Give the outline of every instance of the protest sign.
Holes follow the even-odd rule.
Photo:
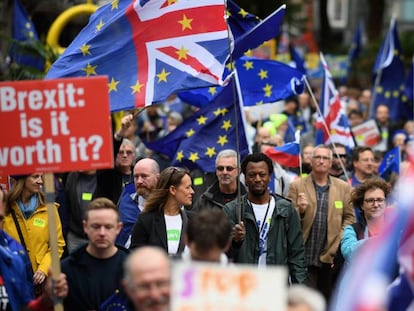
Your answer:
[[[381,140],[381,134],[377,124],[376,124],[375,120],[371,119],[358,125],[351,128],[351,131],[357,146],[365,146],[372,147],[379,143]]]
[[[0,130],[2,134],[2,142],[0,146],[0,175],[13,174],[24,174],[38,172],[61,172],[79,170],[108,168],[113,166],[112,134],[110,119],[107,77],[101,77],[48,80],[7,82],[0,83]]]
[[[256,266],[251,265],[223,266],[218,264],[173,262],[173,273],[171,311],[228,311],[232,310],[245,311],[263,311],[286,310],[287,300],[287,269],[284,267],[270,266],[265,269],[260,269]]]

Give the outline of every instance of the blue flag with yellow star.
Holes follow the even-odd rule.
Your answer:
[[[381,47],[374,66],[373,73],[373,82],[374,88],[372,92],[371,117],[375,116],[376,107],[381,104],[385,104],[389,107],[390,115],[390,119],[393,121],[412,119],[412,111],[408,108],[407,99],[404,90],[404,78],[405,74],[402,51],[398,34],[396,21],[392,18],[388,32]]]
[[[40,41],[33,23],[19,0],[14,0],[13,13],[13,38],[16,42],[10,47],[9,56],[11,57],[12,61],[20,65],[32,67],[40,71],[43,71],[45,66],[45,61],[36,51],[34,47],[35,43]]]
[[[235,61],[235,65],[237,70],[244,106],[250,106],[259,105],[267,103],[272,103],[302,93],[304,89],[303,72],[278,61],[261,59],[245,56]],[[223,87],[214,86],[206,88],[192,90],[178,93],[178,96],[184,101],[190,104],[200,107],[208,105],[213,98],[223,90]]]
[[[230,27],[232,33],[235,38],[237,38],[249,31],[258,24],[261,20],[256,16],[250,13],[239,7],[236,3],[231,0],[227,0],[227,7],[228,23]]]
[[[129,308],[127,302],[122,298],[121,297],[119,290],[115,290],[115,292],[103,302],[99,308],[99,311],[129,311]]]
[[[413,101],[414,97],[414,57],[413,57],[405,82],[405,90],[408,102],[409,101]]]
[[[108,81],[111,111],[115,111],[140,107],[164,100],[171,94],[179,90],[220,84],[223,75],[225,63],[230,53],[230,46],[223,0],[205,0],[201,1],[185,0],[176,1],[158,0],[145,1],[115,0],[100,8],[91,16],[90,21],[53,65],[47,75],[47,79],[67,77],[104,75],[108,76]]]
[[[239,144],[239,153],[241,158],[248,154],[248,147],[240,112],[239,106],[236,99],[236,108],[234,102],[234,97],[233,88],[230,82],[210,104],[202,108],[168,135],[154,142],[144,142],[148,148],[168,156],[172,159],[171,165],[186,167],[190,169],[198,168],[205,172],[215,172],[215,159],[218,153],[224,149],[230,149],[237,150],[236,143],[236,136],[238,132]],[[238,122],[236,123],[235,113],[235,109],[238,115]],[[236,132],[236,124],[239,126]]]
[[[395,147],[389,151],[385,154],[381,163],[378,170],[380,176],[386,180],[388,180],[389,175],[392,173],[400,174],[400,164],[401,162],[400,151],[399,147]]]

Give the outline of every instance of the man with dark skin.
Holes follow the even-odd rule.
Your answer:
[[[290,277],[293,283],[303,283],[306,278],[306,269],[304,247],[299,217],[292,205],[288,200],[269,192],[269,183],[273,168],[272,160],[263,153],[255,153],[247,156],[243,161],[241,167],[242,171],[245,176],[245,182],[249,192],[241,197],[241,207],[236,200],[226,204],[224,211],[230,219],[233,226],[233,238],[230,252],[236,262],[255,264],[261,267],[269,265],[286,265],[289,270]]]

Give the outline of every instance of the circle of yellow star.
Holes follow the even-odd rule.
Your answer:
[[[143,88],[144,84],[142,84],[138,81],[140,80],[137,80],[135,85],[130,86],[130,87],[132,90],[132,94],[134,94],[138,92],[139,93],[140,93],[142,88]]]
[[[120,82],[121,81],[117,81],[112,77],[111,81],[110,82],[109,84],[108,82],[108,88],[109,88],[108,92],[115,91],[117,91],[117,86]]]
[[[162,82],[160,81],[167,82],[167,78],[171,73],[166,71],[164,68],[163,68],[161,73],[160,73],[156,75],[158,78],[158,83]]]
[[[92,66],[89,62],[85,68],[82,68],[82,71],[85,71],[88,78],[91,75],[95,75],[97,74],[95,68],[96,70],[97,66],[98,65]]]
[[[195,163],[196,161],[200,159],[198,153],[196,152],[193,153],[192,151],[190,154],[190,157],[188,159],[193,162]]]

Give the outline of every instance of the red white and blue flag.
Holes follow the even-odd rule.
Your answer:
[[[266,150],[265,154],[275,162],[279,163],[279,164],[287,167],[291,167],[295,168],[300,166],[300,147],[298,142],[294,141],[292,142],[288,142],[281,146],[277,146]]]
[[[350,148],[354,148],[354,141],[352,137],[344,105],[341,101],[337,90],[327,64],[321,52],[320,58],[323,68],[323,80],[319,108],[319,115],[317,119],[315,138],[315,144],[321,144],[340,143]]]
[[[108,81],[111,111],[140,107],[164,100],[173,92],[186,89],[220,84],[226,61],[230,52],[230,45],[225,14],[224,0],[182,0],[178,1],[162,0],[113,0],[92,15],[88,24],[53,65],[47,75],[47,79],[80,76],[108,75]]]

